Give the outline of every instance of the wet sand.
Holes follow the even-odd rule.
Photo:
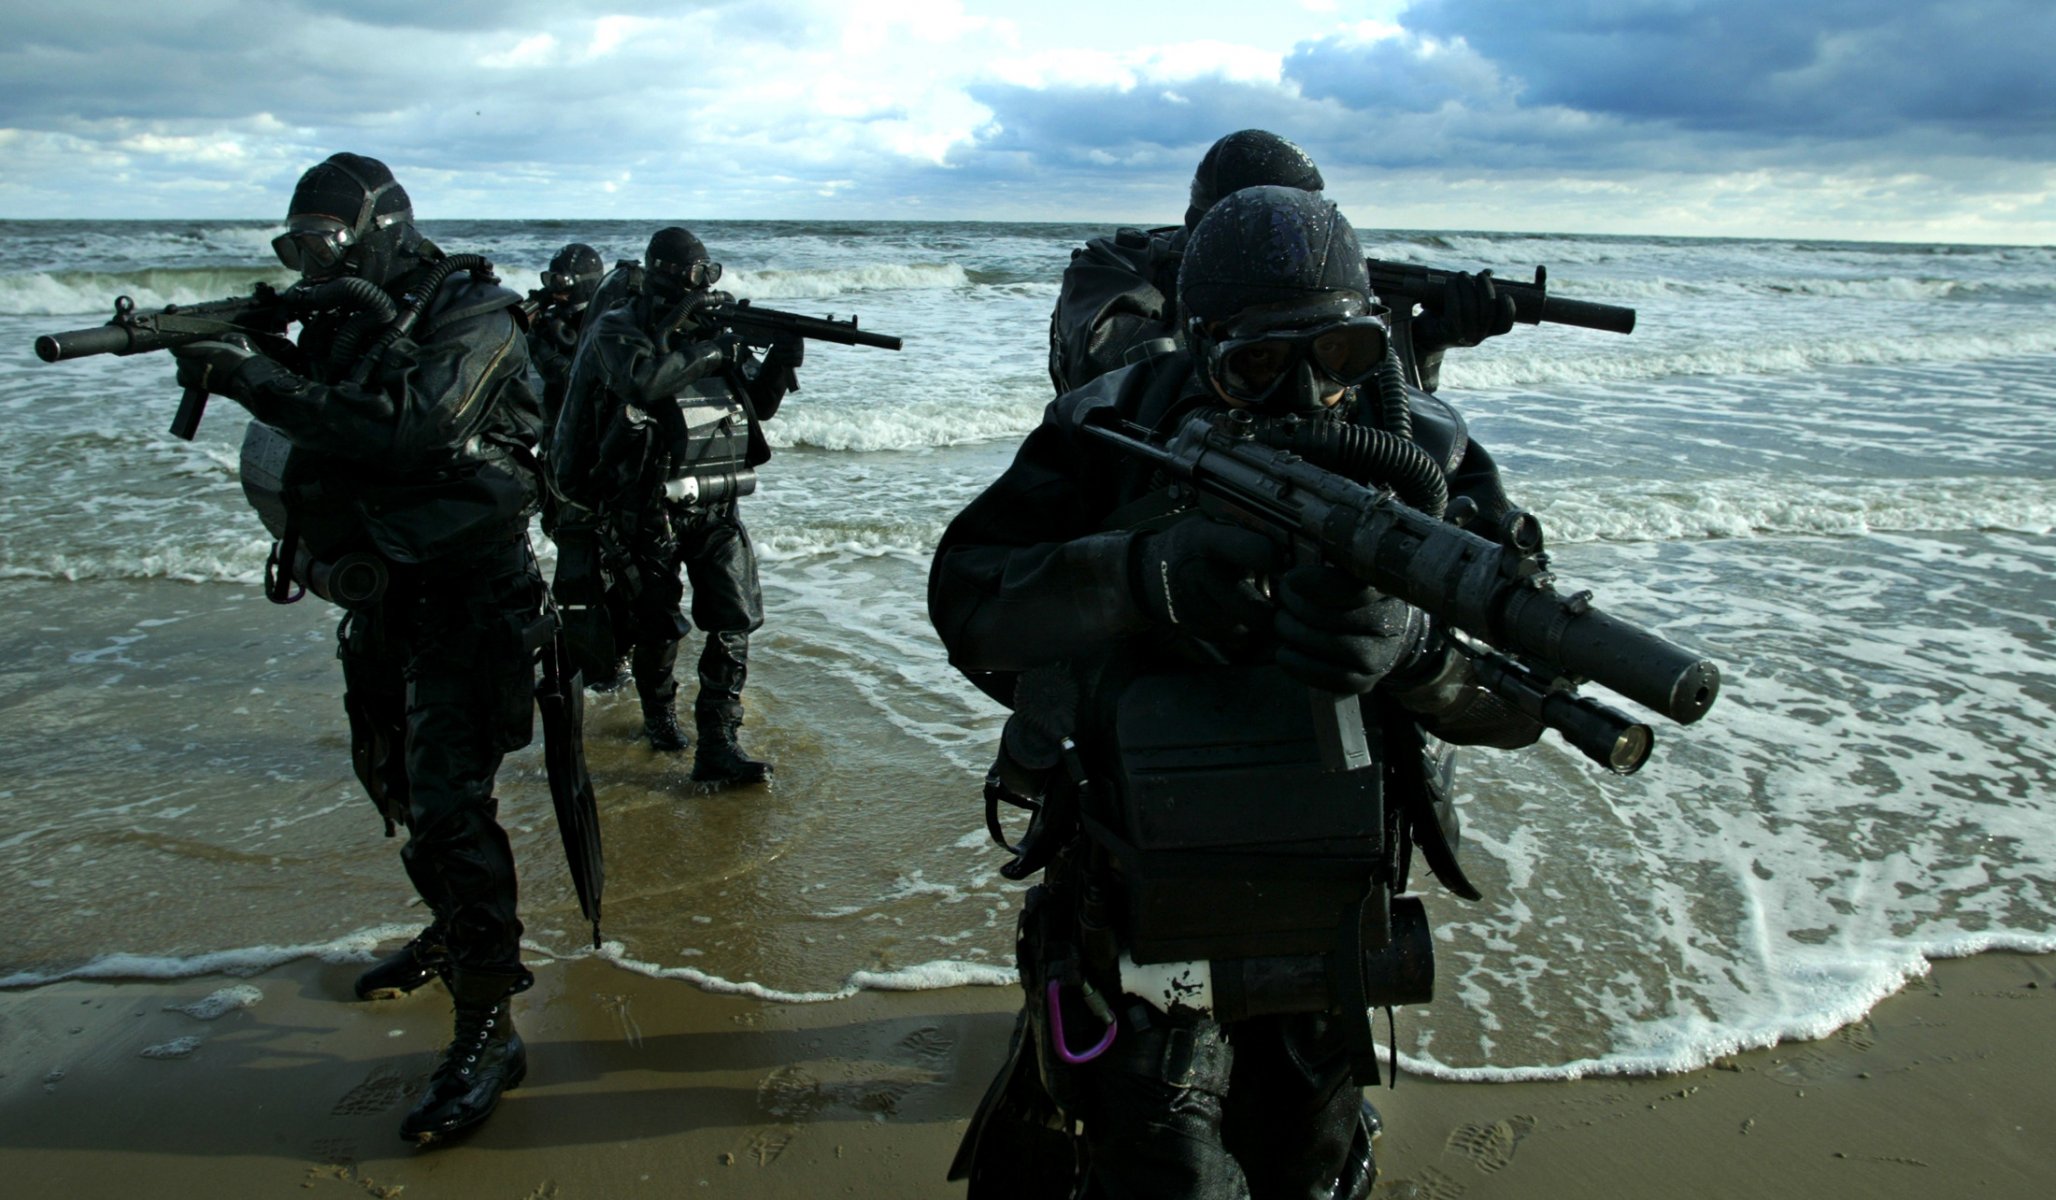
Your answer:
[[[201,1197],[292,1195],[505,1197],[509,1200],[656,1195],[943,1197],[963,1194],[942,1177],[969,1112],[998,1062],[1018,992],[1004,987],[865,994],[845,1002],[798,1006],[716,995],[579,959],[540,965],[538,986],[516,1002],[533,1061],[529,1078],[469,1140],[424,1151],[399,1141],[395,1127],[446,1034],[447,1002],[439,988],[379,1005],[345,1001],[357,965],[300,961],[245,979],[215,976],[170,981],[68,982],[0,993],[0,1174],[10,1195]],[[2056,958],[1995,953],[1943,963],[1859,1022],[1822,1041],[1749,1052],[1687,1075],[1548,1083],[1456,1084],[1409,1077],[1374,1096],[1386,1119],[1379,1196],[1447,1200],[1459,1197],[2040,1197],[2056,1192]]]

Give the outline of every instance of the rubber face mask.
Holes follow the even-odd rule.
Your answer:
[[[287,231],[272,240],[272,248],[283,265],[312,281],[354,271],[353,252],[361,259],[370,242],[388,242],[376,235],[412,219],[411,205],[395,180],[368,186],[360,174],[333,158],[310,170],[296,191],[294,209],[287,219]],[[382,198],[393,192],[398,206],[383,214],[377,213]]]
[[[1253,308],[1223,321],[1208,323],[1195,319],[1190,330],[1190,343],[1199,351],[1207,376],[1226,398],[1241,406],[1283,413],[1319,411],[1338,401],[1345,390],[1370,381],[1387,360],[1390,335],[1383,308],[1370,308],[1358,294],[1340,291],[1292,303]]]
[[[303,216],[291,218],[287,231],[272,240],[272,248],[284,266],[309,278],[318,278],[338,273],[356,239],[354,230],[340,221],[324,217]]]

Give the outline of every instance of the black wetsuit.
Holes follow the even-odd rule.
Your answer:
[[[1188,354],[1179,350],[1103,377],[1054,401],[1007,471],[949,525],[930,575],[930,614],[955,666],[1014,711],[1007,743],[1023,720],[1047,743],[1073,735],[1078,761],[1042,775],[1050,793],[1074,796],[1080,822],[1025,905],[1018,947],[1027,1000],[1013,1057],[969,1133],[952,1177],[969,1177],[973,1199],[1059,1195],[1069,1163],[1046,1133],[1071,1118],[1081,1122],[1088,1197],[1362,1197],[1373,1175],[1354,1079],[1365,1076],[1368,1025],[1303,1010],[1225,1020],[1124,995],[1112,959],[1125,950],[1142,963],[1336,951],[1334,912],[1350,921],[1355,900],[1404,887],[1400,827],[1434,812],[1423,728],[1451,741],[1516,746],[1534,740],[1533,723],[1490,705],[1472,705],[1459,720],[1417,716],[1376,690],[1362,703],[1373,762],[1356,772],[1325,773],[1317,761],[1248,767],[1257,752],[1222,753],[1265,735],[1264,694],[1305,719],[1305,688],[1293,688],[1260,647],[1210,646],[1152,625],[1132,593],[1130,561],[1140,529],[1182,518],[1156,501],[1167,494],[1152,469],[1082,432],[1084,422],[1112,413],[1159,429],[1175,428],[1201,395]],[[1413,393],[1414,436],[1448,472],[1452,494],[1470,498],[1490,520],[1509,508],[1490,456],[1468,440],[1456,412],[1426,393]],[[1080,1000],[1084,982],[1109,999],[1119,1031],[1105,1053],[1081,1065],[1061,1061],[1052,1044],[1061,1036],[1074,1054],[1090,1046],[1107,1024]],[[1261,880],[1286,872],[1333,882],[1301,893]],[[1279,830],[1320,805],[1334,826]],[[1055,981],[1068,1029],[1052,1031],[1046,994]],[[1256,801],[1266,795],[1292,805],[1291,816]]]
[[[300,376],[260,388],[245,404],[258,419],[247,446],[291,441],[280,497],[289,525],[282,538],[310,562],[336,562],[353,553],[374,556],[390,575],[382,597],[346,612],[338,635],[357,773],[389,822],[408,829],[402,863],[433,915],[457,975],[498,980],[500,992],[527,979],[521,965],[515,865],[506,835],[496,820],[495,776],[503,755],[530,742],[543,585],[525,533],[541,488],[533,453],[540,419],[523,338],[511,311],[519,296],[465,273],[447,279],[408,338],[393,343],[368,381],[352,380],[361,356],[331,354],[345,317],[316,317],[302,330]],[[388,289],[403,295],[412,275]]]
[[[764,619],[756,559],[733,492],[711,501],[666,498],[666,484],[676,479],[744,476],[770,456],[757,424],[774,416],[793,381],[791,370],[756,360],[746,348],[734,344],[712,368],[684,379],[664,366],[673,349],[685,354],[710,353],[706,341],[659,349],[649,333],[669,306],[646,293],[593,319],[574,362],[567,399],[553,439],[552,471],[565,497],[600,514],[628,556],[636,580],[629,606],[634,633],[631,667],[645,714],[671,711],[678,690],[674,672],[679,643],[689,628],[680,610],[687,581],[692,587],[692,621],[705,633],[694,712],[700,730],[734,729],[741,719],[750,637]]]

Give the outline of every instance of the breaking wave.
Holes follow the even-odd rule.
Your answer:
[[[193,267],[189,268],[152,268],[130,272],[67,271],[35,272],[0,276],[0,315],[34,315],[111,314],[115,297],[127,294],[144,310],[174,304],[192,304],[248,293],[261,281],[283,288],[298,278],[278,268]]]
[[[1509,345],[1446,360],[1442,372],[1443,385],[1457,389],[1513,388],[1539,384],[1613,382],[1714,375],[1777,375],[1803,373],[1834,366],[1983,361],[2010,356],[2056,352],[2056,325],[2029,324],[1982,334],[1949,331],[1930,333],[1908,330],[1878,331],[1874,335],[1837,338],[1827,334],[1780,342],[1767,339],[1734,339],[1666,353],[1650,353],[1628,344],[1610,343],[1605,353],[1522,352]]]

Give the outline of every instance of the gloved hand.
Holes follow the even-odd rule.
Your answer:
[[[1512,296],[1499,293],[1489,268],[1474,275],[1462,272],[1451,273],[1446,283],[1440,307],[1428,316],[1425,342],[1433,349],[1476,346],[1488,337],[1509,333],[1514,322],[1516,307]]]
[[[173,348],[172,353],[178,364],[177,381],[182,388],[195,389],[241,402],[247,400],[256,382],[272,373],[284,370],[256,351],[245,337],[229,333],[221,338],[195,342]]]
[[[1418,610],[1361,582],[1338,568],[1323,565],[1294,567],[1280,578],[1273,592],[1280,604],[1273,624],[1278,640],[1275,660],[1288,674],[1312,687],[1331,692],[1358,695],[1369,692],[1384,676],[1416,655],[1427,633],[1427,620]]]
[[[767,369],[779,369],[796,370],[803,365],[805,354],[805,339],[795,334],[777,334],[764,356]]]
[[[1270,605],[1255,579],[1273,566],[1274,549],[1270,541],[1256,532],[1195,515],[1137,539],[1131,564],[1133,591],[1142,610],[1156,623],[1211,640],[1241,635],[1271,623]]]
[[[729,361],[730,350],[727,344],[718,338],[690,343],[661,356],[652,364],[642,389],[642,399],[653,408],[658,401],[671,399],[689,384],[726,366]]]

